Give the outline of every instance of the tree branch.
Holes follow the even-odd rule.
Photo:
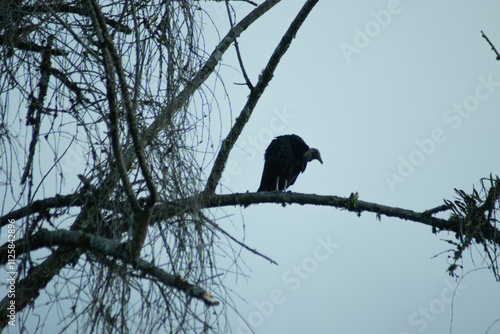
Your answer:
[[[219,63],[223,55],[231,45],[235,38],[239,37],[252,23],[282,0],[267,0],[256,8],[251,12],[229,31],[223,39],[217,46],[200,70],[198,71],[194,77],[178,95],[161,111],[159,115],[142,136],[143,140],[147,143],[149,142],[148,138],[156,137],[159,132],[169,123],[175,112],[179,110],[191,97],[195,91],[199,88],[214,71],[216,67]],[[133,151],[130,149],[126,155],[126,162],[131,164],[134,158]]]
[[[500,55],[493,44],[492,43],[489,39],[484,33],[481,29],[482,36],[488,43],[489,44],[496,55],[496,60],[500,60]]]
[[[34,52],[38,52],[42,53],[46,51],[46,47],[27,41],[22,39],[18,36],[14,34],[13,36],[0,35],[0,45],[11,46],[21,50],[29,51]],[[67,56],[68,52],[64,50],[58,49],[51,49],[50,51],[52,56]]]
[[[93,0],[88,0],[91,2],[96,22],[95,26],[100,27],[99,32],[101,42],[104,46],[103,50],[104,54],[104,61],[107,72],[108,92],[113,93],[107,98],[110,102],[110,114],[113,146],[117,159],[119,169],[129,200],[135,214],[133,226],[134,230],[131,240],[131,252],[137,257],[139,254],[145,239],[151,216],[152,208],[158,197],[157,192],[148,167],[144,154],[142,142],[140,138],[134,107],[130,98],[128,87],[120,58],[117,53],[105,23],[104,16],[100,9],[99,5]],[[113,66],[117,74],[122,98],[124,104],[128,127],[132,140],[135,156],[137,157],[139,166],[149,191],[150,195],[143,210],[140,207],[127,176],[127,170],[120,147],[118,131],[118,114],[116,104],[116,98],[114,94],[114,76],[110,66]]]
[[[241,54],[239,48],[238,42],[236,36],[234,39],[234,44],[239,64],[242,71],[243,76],[247,85],[252,91],[254,88],[245,70]],[[234,31],[234,25],[233,20],[231,16],[231,8],[233,7],[230,7],[229,0],[225,0],[226,7],[228,15],[228,18],[230,23],[231,31]]]
[[[191,82],[187,83],[184,89],[166,105],[147,130],[142,133],[140,139],[145,147],[151,144],[150,138],[156,137],[160,131],[164,129],[175,113],[184,106],[210,75],[214,72],[222,57],[233,41],[239,35],[254,22],[281,0],[267,0],[249,14],[235,26],[233,32],[229,33],[219,44],[206,62],[196,74]],[[110,196],[117,189],[118,179],[116,175],[116,167],[111,164],[112,170],[100,180],[95,189],[89,191],[88,196],[94,198],[90,200],[77,199],[80,195],[68,195],[64,200],[54,199],[55,202],[45,201],[40,201],[38,205],[29,206],[11,213],[2,218],[18,216],[25,217],[31,212],[38,212],[43,213],[44,206],[55,208],[65,202],[71,205],[73,199],[81,201],[81,211],[71,227],[71,231],[84,230],[91,233],[97,233],[100,210],[108,204]],[[16,308],[18,312],[34,301],[51,280],[66,266],[77,261],[83,252],[78,248],[69,248],[62,246],[40,264],[31,268],[25,279],[16,284]],[[125,168],[128,172],[136,158],[136,150],[134,144],[123,148]],[[72,34],[74,39],[81,42],[68,26],[54,12],[53,16]],[[55,49],[52,53],[53,57],[60,53]],[[94,61],[100,61],[102,67],[102,57],[97,57]],[[96,52],[90,50],[91,56],[97,56]],[[87,9],[86,14],[90,16],[92,11]],[[102,51],[103,44],[98,45]]]
[[[230,31],[219,44],[205,63],[192,80],[160,113],[156,119],[142,135],[141,139],[145,146],[152,142],[148,139],[155,137],[163,129],[175,112],[181,108],[212,73],[235,38],[239,35],[260,17],[281,0],[267,0],[251,12],[234,27],[234,34]],[[15,304],[18,311],[34,300],[50,280],[63,268],[69,263],[77,260],[82,253],[77,250],[69,250],[67,254],[58,250],[40,265],[30,272],[28,277],[18,284],[19,293],[15,296],[27,302]],[[78,230],[83,225],[93,226],[93,220],[92,216],[95,212],[95,206],[88,202],[83,205],[80,213],[71,229]],[[92,194],[98,201],[104,201],[116,185],[116,180],[112,172]],[[130,169],[135,158],[135,149],[131,147],[125,150],[124,159],[127,170]],[[22,209],[6,215],[10,217],[17,216],[26,216]],[[40,208],[27,206],[26,209],[35,211]],[[44,204],[51,205],[44,200],[40,205]],[[0,221],[5,222],[4,217]],[[62,203],[54,203],[58,205]]]
[[[47,212],[48,210],[56,208],[65,208],[83,206],[88,199],[88,198],[82,195],[78,194],[73,194],[69,195],[63,195],[65,196],[57,195],[54,197],[42,200],[39,200],[32,202],[24,207],[11,212],[1,217],[0,218],[0,228],[8,224],[10,220],[18,220],[22,218],[26,217],[36,212],[41,213]]]
[[[191,284],[183,280],[178,276],[170,274],[159,268],[154,264],[138,258],[131,258],[127,249],[126,244],[122,244],[112,240],[80,231],[68,231],[64,230],[50,231],[43,229],[27,239],[18,244],[23,251],[28,248],[32,251],[42,247],[49,247],[60,246],[60,249],[53,254],[42,265],[32,269],[36,271],[48,269],[46,263],[50,263],[53,270],[61,266],[55,266],[52,262],[57,261],[56,253],[60,259],[61,254],[71,254],[75,260],[81,255],[81,251],[74,253],[73,251],[83,249],[102,255],[109,256],[119,259],[132,266],[136,269],[159,281],[168,287],[174,288],[184,292],[188,295],[201,300],[208,306],[214,306],[220,304],[208,292],[201,288]],[[0,303],[0,328],[4,327],[9,319],[7,316],[10,299],[6,296]],[[24,295],[16,292],[16,308],[20,309],[26,305],[27,300],[20,299]],[[49,279],[45,282],[33,282],[33,287],[39,288],[41,283],[45,286],[50,281],[51,275],[45,275]],[[17,286],[27,286],[25,281],[30,281],[32,278],[31,272],[27,277],[20,281]],[[0,248],[0,252],[3,261],[7,248],[7,244]],[[66,249],[73,249],[72,252],[67,253]],[[65,260],[61,263],[64,267]]]
[[[279,62],[288,49],[297,32],[317,2],[319,0],[308,0],[301,9],[284,35],[269,60],[261,75],[257,84],[251,92],[246,104],[242,110],[234,125],[225,139],[223,140],[222,145],[204,189],[204,193],[208,195],[214,193],[217,185],[219,182],[230,152],[237,140],[265,89],[272,78],[275,70]]]
[[[44,48],[40,68],[40,79],[38,84],[39,90],[38,99],[33,97],[28,109],[27,121],[27,125],[33,125],[32,138],[29,148],[29,153],[27,161],[20,183],[24,184],[31,175],[33,161],[38,140],[39,133],[41,125],[41,117],[43,110],[43,105],[47,92],[50,79],[51,60],[52,50],[53,36],[49,36],[46,47]],[[33,115],[36,109],[36,116]]]
[[[57,3],[37,2],[37,5],[29,5],[21,7],[20,11],[21,15],[25,13],[30,15],[37,14],[51,13],[76,14],[83,16],[88,16],[88,12],[87,7],[83,6],[74,6],[69,4],[61,3]],[[132,29],[122,23],[109,18],[105,17],[106,24],[125,34],[132,34]]]
[[[18,312],[31,303],[35,298],[39,296],[40,290],[44,289],[54,276],[58,274],[67,264],[76,262],[83,252],[79,249],[69,249],[66,247],[61,247],[46,259],[45,259],[43,263],[30,269],[28,275],[23,279],[16,283],[15,303],[16,311]],[[0,303],[0,329],[5,328],[9,319],[7,316],[8,306],[11,300],[6,293],[6,295]]]
[[[346,198],[335,196],[328,196],[287,192],[283,193],[269,192],[259,192],[257,193],[239,193],[224,195],[217,195],[207,196],[203,194],[172,202],[159,203],[155,210],[164,215],[175,215],[176,212],[185,212],[187,208],[191,207],[202,208],[209,208],[236,205],[246,207],[252,204],[269,203],[275,203],[284,205],[291,204],[329,206],[355,212],[359,215],[364,211],[371,212],[389,217],[393,217],[418,222],[430,226],[435,230],[444,230],[459,233],[461,232],[461,227],[454,218],[449,220],[432,217],[431,210],[420,212],[363,201],[357,199],[357,195]],[[490,241],[500,245],[500,230],[490,227],[486,236]],[[192,205],[196,202],[196,206]]]
[[[109,125],[111,144],[113,151],[116,166],[120,176],[123,186],[125,192],[130,205],[134,213],[140,212],[140,208],[128,177],[126,168],[123,156],[122,147],[120,143],[119,124],[118,125],[119,115],[117,96],[115,89],[115,67],[110,56],[112,45],[111,38],[107,32],[99,6],[92,0],[87,0],[91,9],[91,16],[96,33],[102,46],[103,56],[103,60],[106,76],[106,94],[109,107]]]

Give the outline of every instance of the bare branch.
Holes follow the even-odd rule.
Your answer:
[[[437,207],[424,211],[423,214],[432,215],[436,214],[437,213],[449,210],[451,208],[448,205],[444,204]]]
[[[108,91],[112,96],[108,96],[110,103],[110,114],[113,145],[117,158],[122,181],[123,182],[136,217],[134,224],[134,230],[131,247],[132,253],[138,256],[145,239],[152,212],[152,208],[158,197],[157,192],[144,156],[143,146],[139,134],[134,108],[128,92],[128,87],[120,59],[113,45],[111,37],[107,29],[103,15],[98,4],[93,0],[89,0],[95,13],[95,17],[98,22],[95,26],[101,27],[98,31],[100,36],[101,42],[104,46],[104,55],[107,74]],[[141,171],[146,182],[150,195],[147,201],[144,210],[141,210],[126,174],[126,168],[119,141],[118,128],[118,115],[114,90],[114,76],[111,70],[111,65],[116,70],[120,85],[122,98],[124,103],[129,130]]]
[[[38,99],[33,97],[28,110],[27,120],[27,124],[33,125],[32,138],[29,149],[28,161],[27,161],[20,183],[24,184],[31,173],[34,156],[39,134],[42,118],[41,116],[43,111],[44,100],[46,96],[50,78],[51,61],[53,36],[50,36],[44,49],[40,69],[40,79],[38,84],[39,90]],[[36,109],[36,116],[33,115]]]
[[[234,125],[227,136],[223,141],[218,155],[206,184],[204,191],[205,194],[213,194],[219,182],[229,155],[232,149],[253,111],[256,105],[268,84],[272,78],[280,60],[286,52],[299,29],[318,0],[309,0],[303,6],[282,38],[269,60],[261,75],[257,84],[251,92],[246,104],[242,110]]]
[[[37,2],[37,5],[27,5],[20,8],[20,15],[29,15],[49,13],[52,14],[56,13],[67,14],[76,14],[84,16],[88,16],[88,12],[84,5],[76,6],[72,5],[63,3],[59,3],[55,2],[54,3],[46,2]],[[109,18],[105,18],[106,24],[125,34],[131,34],[133,30],[128,27],[120,22]]]
[[[227,50],[235,39],[255,21],[282,0],[267,0],[252,11],[233,28],[223,39],[217,46],[205,63],[202,68],[198,71],[194,77],[178,95],[162,110],[160,114],[149,127],[143,137],[146,142],[151,138],[155,137],[164,126],[169,123],[174,113],[180,109],[193,94],[205,81],[213,72]],[[127,162],[130,162],[134,159],[132,151],[129,151]]]
[[[42,200],[35,201],[22,208],[13,211],[1,217],[0,218],[0,227],[7,225],[12,220],[18,220],[24,217],[26,217],[36,212],[40,213],[44,213],[51,209],[58,208],[66,208],[73,207],[82,206],[86,200],[83,195],[75,194],[62,196],[60,195]]]
[[[233,194],[205,196],[202,194],[186,199],[180,200],[175,202],[159,203],[156,210],[164,214],[173,215],[180,210],[185,210],[185,208],[192,206],[190,203],[197,202],[197,207],[206,208],[229,206],[236,205],[246,207],[253,204],[268,203],[275,203],[284,205],[291,204],[329,206],[347,210],[360,214],[364,211],[371,212],[389,217],[394,217],[421,223],[430,226],[435,230],[444,230],[454,232],[460,232],[460,225],[453,219],[448,220],[439,218],[432,217],[430,213],[433,209],[422,212],[417,212],[410,210],[357,200],[357,196],[353,196],[346,198],[335,196],[328,196],[287,192],[286,193],[268,192],[259,192],[257,193],[237,193]],[[496,230],[490,231],[486,234],[490,241],[500,245],[500,231]]]
[[[20,281],[16,283],[16,289],[15,300],[16,310],[21,310],[31,303],[33,299],[39,296],[41,290],[45,288],[50,281],[69,263],[76,262],[83,252],[78,249],[69,249],[65,247],[61,247],[51,255],[41,264],[31,269],[29,275]],[[5,328],[9,319],[7,316],[7,308],[11,301],[11,299],[6,295],[0,302],[0,328]]]
[[[49,247],[60,246],[62,251],[57,251],[42,265],[33,270],[45,270],[52,267],[54,270],[61,266],[54,266],[53,261],[60,259],[62,254],[66,255],[71,254],[71,259],[75,260],[82,254],[79,249],[83,249],[119,259],[157,280],[165,285],[182,291],[188,295],[201,300],[209,306],[214,306],[220,304],[208,292],[201,288],[191,284],[174,275],[169,274],[152,263],[143,260],[138,258],[129,258],[126,244],[121,244],[109,239],[104,238],[80,231],[71,231],[61,230],[49,232],[49,231],[42,229],[34,235],[28,240],[23,240],[17,244],[21,250],[26,250],[30,248],[34,250],[41,247]],[[0,327],[3,328],[9,320],[7,307],[11,299],[6,296],[0,303]],[[26,287],[28,283],[34,284],[30,289],[35,288],[39,288],[41,284],[46,285],[49,281],[43,281],[31,282],[33,276],[31,275],[17,283],[19,287]],[[16,293],[16,307],[21,308],[25,306],[28,300],[20,298],[24,294]],[[1,254],[6,254],[7,244],[0,248]],[[77,253],[71,252],[64,252],[68,249],[77,250]],[[46,276],[50,281],[50,274]],[[66,264],[63,261],[61,265]]]
[[[488,43],[489,44],[496,55],[496,60],[500,60],[500,55],[493,44],[492,43],[489,39],[484,33],[481,29],[482,36]]]
[[[109,117],[110,121],[109,125],[111,137],[112,146],[115,158],[115,162],[118,169],[123,186],[132,209],[135,213],[140,212],[140,208],[128,177],[121,146],[118,121],[119,117],[119,113],[115,88],[115,72],[110,53],[111,53],[112,43],[111,38],[107,32],[98,4],[91,0],[88,0],[92,15],[91,15],[97,35],[103,47],[103,62],[106,73],[106,81],[107,95],[110,112]]]
[[[11,36],[0,35],[0,45],[11,46],[21,50],[36,52],[42,53],[46,51],[46,47],[24,40],[17,35]],[[51,55],[56,56],[66,56],[69,54],[65,51],[60,49],[51,49],[50,51]]]
[[[213,72],[221,59],[224,52],[228,49],[235,37],[239,35],[256,20],[276,4],[280,0],[268,0],[254,10],[235,26],[234,34],[230,32],[216,48],[212,54],[190,82],[185,85],[183,90],[166,105],[156,117],[148,128],[141,136],[144,146],[151,144],[153,139],[164,129],[166,124],[169,124],[175,112],[181,109],[189,100],[193,94]],[[37,270],[32,269],[27,277],[18,284],[19,293],[15,296],[24,302],[16,303],[17,310],[21,310],[35,299],[50,280],[59,273],[59,271],[71,262],[77,261],[81,254],[79,250],[65,248],[57,251],[41,264],[37,266]],[[118,190],[116,176],[117,166],[103,161],[95,162],[109,167],[104,176],[100,174],[99,179],[92,180],[92,184],[96,184],[96,188],[91,191],[91,195],[94,199],[83,204],[81,211],[71,229],[78,230],[83,228],[87,231],[92,233],[98,230],[99,210],[105,207],[110,195],[114,196]],[[131,169],[137,153],[134,145],[125,149],[124,160],[126,172]],[[73,34],[72,27],[62,22],[60,18],[54,17],[67,29],[69,34]],[[6,216],[12,217],[14,213],[18,216],[25,216],[26,212],[18,210]],[[99,92],[95,97],[96,101],[107,97]],[[97,61],[98,66],[103,66],[102,59],[93,57],[93,61]],[[26,206],[27,210],[42,210],[34,206]],[[116,98],[113,104],[107,99],[108,105],[117,105]],[[86,83],[92,89],[92,80]],[[127,86],[120,83],[122,90]],[[62,201],[56,201],[55,205],[59,205]],[[118,232],[125,227],[120,225]],[[98,52],[91,51],[92,56]],[[96,109],[101,112],[99,104]],[[44,206],[50,203],[43,201]],[[95,204],[99,202],[99,209]],[[97,76],[95,80],[103,77]],[[85,54],[81,57],[85,60]],[[72,198],[66,198],[68,202]],[[79,41],[84,41],[85,37]],[[105,113],[100,114],[104,117]]]
[[[159,268],[154,264],[143,260],[139,258],[130,258],[127,245],[105,238],[80,231],[68,231],[64,230],[50,231],[42,229],[27,240],[21,240],[16,244],[20,251],[33,250],[44,247],[64,246],[69,248],[78,249],[83,249],[106,256],[111,256],[132,265],[134,268],[152,276],[160,281],[167,286],[181,290],[188,295],[200,299],[210,306],[217,305],[220,303],[214,300],[209,293],[202,289],[187,282],[183,281],[180,277],[170,274]],[[7,243],[0,248],[1,259],[0,257],[0,263],[5,263],[7,247]]]
[[[247,85],[252,91],[254,88],[245,70],[241,54],[239,48],[238,42],[236,36],[234,39],[234,43],[238,60],[244,78]],[[229,4],[229,0],[225,0],[229,20],[231,29],[234,33],[234,26],[231,12],[231,8]]]

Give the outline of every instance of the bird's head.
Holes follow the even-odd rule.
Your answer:
[[[323,163],[319,150],[315,148],[311,148],[304,153],[304,157],[303,155],[305,161],[309,162],[315,159],[319,161],[322,165]]]

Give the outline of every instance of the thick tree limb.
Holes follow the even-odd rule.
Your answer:
[[[50,231],[42,229],[31,237],[29,241],[30,245],[33,250],[43,247],[63,246],[82,249],[106,256],[111,256],[131,265],[136,269],[157,279],[166,285],[180,290],[191,296],[201,300],[211,306],[220,304],[214,300],[209,293],[200,288],[182,280],[178,276],[170,274],[159,268],[154,264],[138,258],[130,257],[127,249],[127,245],[105,238],[80,231],[68,231],[64,230]],[[6,247],[1,247],[0,252],[4,251]]]
[[[444,211],[444,207],[440,207],[437,211],[433,209],[422,212],[420,212],[363,201],[357,199],[357,195],[346,198],[335,196],[329,196],[288,192],[284,193],[266,192],[259,192],[257,193],[238,193],[226,195],[217,195],[207,196],[203,194],[174,202],[163,203],[159,203],[155,209],[165,215],[174,215],[178,212],[185,212],[188,207],[206,208],[239,205],[245,207],[252,204],[269,203],[276,203],[284,205],[290,204],[330,206],[355,212],[359,214],[364,211],[386,216],[390,217],[394,217],[417,222],[430,226],[435,230],[444,230],[457,233],[461,233],[461,226],[453,219],[444,219],[432,217],[433,213]],[[500,246],[500,231],[491,228],[484,232],[488,240]],[[192,205],[196,202],[196,206]]]
[[[425,224],[439,230],[446,230],[459,233],[459,227],[455,220],[436,218],[431,215],[436,213],[446,211],[449,206],[445,205],[421,212],[378,204],[359,200],[353,196],[347,197],[330,196],[287,192],[283,193],[267,192],[249,193],[240,193],[208,196],[203,193],[192,197],[171,202],[160,202],[154,207],[153,220],[158,222],[158,217],[163,219],[185,213],[195,206],[197,212],[199,209],[228,206],[246,206],[266,203],[312,205],[329,206],[360,213],[364,211],[386,216],[399,218]],[[2,223],[13,217],[17,219],[32,212],[46,210],[54,207],[58,208],[64,205],[81,201],[79,197],[66,196],[68,197],[58,197],[36,202],[26,208],[20,209],[1,218]],[[500,246],[500,237],[498,233],[490,240]]]
[[[237,205],[246,207],[252,204],[267,203],[311,205],[329,206],[352,211],[359,215],[363,211],[372,212],[381,215],[419,222],[432,227],[433,231],[440,230],[462,233],[461,226],[457,220],[452,217],[448,220],[432,217],[432,212],[442,212],[445,207],[419,212],[362,201],[357,199],[357,194],[346,198],[335,196],[329,196],[294,193],[258,192],[260,193],[240,193],[225,195],[217,195],[207,196],[202,193],[192,197],[173,202],[157,203],[152,217],[174,216],[189,211],[189,208],[195,207],[197,209]],[[32,270],[28,276],[18,284],[19,292],[16,296],[16,305],[22,309],[31,300],[28,296],[36,295],[37,291],[44,288],[51,278],[70,261],[78,259],[83,249],[97,251],[102,254],[118,257],[129,263],[134,263],[130,258],[128,253],[123,253],[123,245],[105,238],[78,231],[66,231],[48,232],[36,233],[29,241],[30,250],[43,246],[59,245],[61,247],[43,263]],[[168,274],[150,264],[137,260],[138,269],[155,277],[166,284],[179,289],[194,297],[204,300],[208,305],[215,305],[215,301],[201,289],[194,287],[174,276]],[[489,226],[483,233],[486,239],[500,246],[500,232],[494,226]],[[24,241],[19,241],[16,247],[20,252],[28,251],[27,247],[22,246]],[[0,303],[1,311],[6,309],[1,307],[8,301],[4,300]],[[62,203],[54,200],[44,203]],[[3,254],[7,244],[0,248]],[[6,262],[3,257],[1,262]],[[24,212],[30,211],[25,208]]]
[[[64,195],[58,195],[54,197],[42,200],[39,200],[32,202],[24,207],[13,211],[1,217],[0,218],[0,228],[8,224],[11,219],[15,221],[29,216],[34,213],[44,213],[51,209],[62,208],[67,208],[74,207],[83,206],[87,199],[86,197],[77,193],[78,194]]]
[[[52,232],[42,229],[31,237],[28,241],[24,241],[25,245],[18,243],[20,251],[28,248],[32,251],[42,247],[49,247],[60,246],[60,249],[52,255],[40,266],[33,268],[34,271],[42,271],[51,269],[51,272],[45,272],[45,280],[32,282],[32,277],[37,277],[30,274],[16,285],[25,287],[29,289],[40,289],[43,284],[43,288],[50,280],[56,269],[61,269],[65,266],[66,262],[61,260],[61,256],[68,255],[74,260],[77,260],[81,254],[83,249],[106,256],[111,256],[119,259],[131,265],[136,269],[169,287],[177,289],[182,291],[188,295],[201,300],[206,304],[210,306],[214,306],[220,304],[208,292],[201,288],[191,284],[183,280],[178,276],[170,274],[159,268],[154,264],[138,258],[131,258],[127,249],[126,244],[122,244],[112,240],[80,231],[72,231],[60,230]],[[6,297],[0,303],[0,328],[4,328],[9,319],[7,316],[8,312],[7,308],[10,302],[10,298]],[[29,301],[21,297],[27,294],[16,292],[16,309],[22,309]],[[0,250],[3,258],[7,248],[5,244]],[[68,253],[68,249],[73,250]]]
[[[28,275],[23,279],[16,283],[16,290],[15,299],[16,311],[18,312],[31,303],[32,303],[35,298],[39,296],[39,291],[45,288],[50,281],[69,263],[76,262],[83,252],[79,249],[61,247],[46,259],[43,263],[38,266],[31,268]],[[7,295],[0,302],[0,329],[5,328],[9,319],[7,316],[7,308],[11,300]]]

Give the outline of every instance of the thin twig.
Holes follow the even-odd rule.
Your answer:
[[[234,39],[234,43],[238,60],[243,75],[246,83],[250,90],[253,90],[254,88],[248,76],[244,67],[244,66],[237,39],[235,34]],[[229,0],[225,0],[229,20],[231,29],[231,31],[234,35],[234,26],[232,18],[231,11],[229,3]]]
[[[50,79],[51,69],[51,65],[52,45],[54,36],[49,36],[46,47],[43,50],[43,54],[40,69],[40,79],[38,84],[39,90],[38,99],[33,97],[28,110],[27,121],[27,125],[34,125],[32,133],[32,139],[30,143],[28,159],[22,175],[20,183],[24,184],[31,173],[35,151],[38,142],[38,138],[41,124],[41,117],[43,110],[43,106]],[[36,115],[34,118],[33,116],[36,109]]]
[[[492,43],[489,39],[484,33],[481,29],[482,37],[485,38],[488,43],[491,47],[493,51],[494,51],[497,57],[496,56],[496,60],[499,60],[500,62],[500,55],[493,44]]]
[[[209,219],[209,218],[204,215],[203,215],[200,210],[200,215],[203,220],[218,230],[234,242],[243,248],[258,256],[259,256],[267,260],[272,264],[278,265],[278,263],[274,260],[267,256],[259,252],[255,249],[253,249],[248,246],[242,242],[241,242],[232,236],[231,235]]]

